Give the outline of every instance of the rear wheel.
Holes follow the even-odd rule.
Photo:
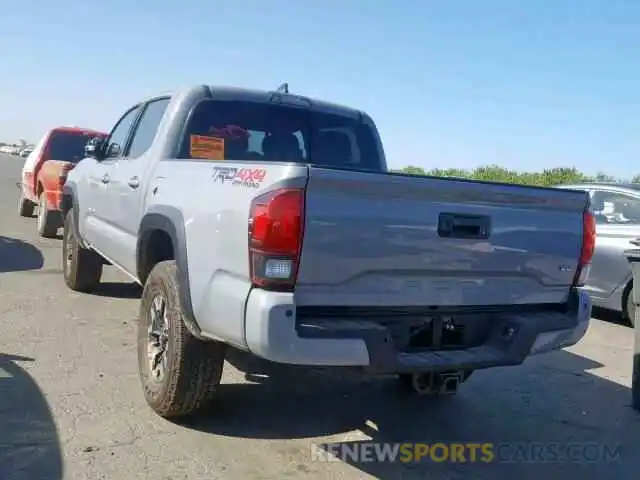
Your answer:
[[[75,291],[86,292],[92,291],[99,284],[102,273],[103,265],[103,260],[98,254],[79,245],[78,240],[75,235],[73,223],[73,211],[71,210],[65,215],[63,242],[62,248],[63,272],[66,285],[71,289]]]
[[[22,188],[20,188],[20,191],[18,203],[18,212],[21,217],[32,217],[35,206],[34,202],[33,202],[25,197]]]
[[[55,238],[57,235],[57,231],[59,227],[59,215],[57,211],[51,211],[47,209],[47,204],[44,192],[41,192],[39,199],[37,223],[38,227],[38,232],[41,237],[50,238]]]
[[[190,415],[202,409],[214,396],[221,379],[227,345],[213,341],[203,341],[194,337],[185,326],[178,292],[177,269],[175,261],[164,261],[156,264],[146,281],[141,299],[137,341],[138,347],[138,367],[145,398],[149,406],[159,415],[166,418]]]

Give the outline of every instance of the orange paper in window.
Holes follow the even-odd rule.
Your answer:
[[[224,160],[224,139],[215,137],[196,135],[190,135],[190,153],[192,158],[211,160],[215,161]]]

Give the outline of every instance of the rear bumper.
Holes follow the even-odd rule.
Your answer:
[[[482,345],[458,350],[438,350],[415,353],[397,352],[388,329],[376,323],[365,320],[326,320],[296,325],[296,310],[292,294],[261,291],[256,289],[252,291],[247,303],[245,328],[247,344],[251,352],[263,358],[279,363],[318,366],[364,367],[375,373],[432,372],[456,370],[471,370],[521,364],[528,356],[558,350],[575,344],[581,340],[588,328],[591,312],[591,301],[588,294],[577,290],[573,292],[574,299],[572,308],[567,313],[545,312],[514,314],[499,314],[491,323],[486,336],[487,340]]]

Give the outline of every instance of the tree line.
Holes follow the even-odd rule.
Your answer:
[[[478,180],[542,186],[550,186],[564,184],[584,182],[625,182],[640,183],[640,174],[636,175],[630,179],[619,179],[601,172],[594,175],[588,175],[581,172],[576,167],[559,167],[536,172],[524,172],[512,170],[496,165],[487,165],[478,167],[472,170],[458,169],[454,168],[425,170],[421,167],[409,166],[393,171],[415,175],[424,175],[440,177],[454,177]]]

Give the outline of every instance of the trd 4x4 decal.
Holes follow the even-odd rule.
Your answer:
[[[264,180],[266,176],[266,169],[223,167],[214,167],[213,172],[213,178],[216,183],[218,182],[222,184],[229,182],[233,185],[238,185],[253,188],[258,188]]]

